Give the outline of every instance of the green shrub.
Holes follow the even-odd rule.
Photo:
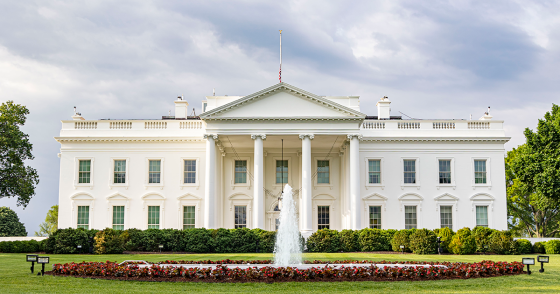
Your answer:
[[[372,229],[366,228],[358,231],[358,241],[359,247],[361,252],[382,251],[391,251],[391,242],[390,244],[391,239],[387,239],[387,234],[384,234],[384,231],[379,229]]]
[[[94,253],[99,254],[121,254],[124,252],[126,243],[127,243],[129,237],[128,232],[124,231],[114,230],[110,228],[105,229],[97,232],[94,238]]]
[[[268,231],[260,229],[253,229],[254,234],[258,237],[259,241],[259,251],[262,253],[272,253],[274,250],[275,241],[276,237],[276,231]]]
[[[446,227],[443,228],[439,229],[435,229],[434,232],[435,233],[437,237],[441,237],[440,242],[441,240],[441,245],[442,250],[445,254],[450,252],[449,247],[450,242],[451,244],[452,239],[455,234],[450,228]]]
[[[341,251],[346,252],[354,252],[359,251],[361,250],[358,242],[359,232],[360,231],[348,230],[343,230],[339,232],[340,241],[341,243]]]
[[[143,232],[141,241],[142,247],[145,251],[155,251],[153,252],[159,251],[159,245],[164,243],[164,234],[162,230],[158,229],[148,229],[144,231]]]
[[[338,252],[341,248],[341,244],[339,235],[338,231],[334,230],[326,229],[321,229],[312,234],[307,240],[307,250],[310,252]]]
[[[461,255],[468,254],[473,254],[476,249],[476,244],[474,238],[471,234],[471,229],[467,227],[457,231],[457,233],[453,236],[452,240],[449,245],[449,248],[452,253]]]
[[[125,245],[126,250],[129,251],[144,251],[144,250],[142,242],[144,233],[144,231],[134,228],[126,230],[125,230],[128,234],[129,238],[126,244]]]
[[[233,241],[233,237],[232,230],[221,228],[214,230],[210,230],[213,238],[212,237],[214,252],[217,253],[234,253],[234,248],[232,247]]]
[[[545,248],[544,246],[545,242],[535,242],[535,244],[533,244],[533,252],[536,253],[545,253]]]
[[[2,241],[4,242],[0,242],[0,252],[5,253],[12,253],[12,241]]]
[[[533,246],[532,245],[530,241],[525,239],[519,239],[517,240],[516,241],[517,245],[518,253],[523,254],[528,254],[532,253]]]
[[[472,230],[472,234],[471,234],[474,238],[476,245],[476,252],[486,252],[489,250],[484,246],[490,246],[490,235],[498,230],[491,229],[486,227],[477,226]]]
[[[560,240],[548,240],[544,245],[544,249],[545,247],[546,254],[560,254]]]
[[[232,230],[232,236],[233,240],[232,247],[232,252],[239,253],[254,253],[256,252],[258,237],[255,232],[247,228],[236,229]]]
[[[427,229],[418,229],[413,232],[409,237],[409,244],[412,251],[416,254],[433,254],[437,253],[437,238],[436,234],[432,231]]]
[[[90,232],[81,228],[76,229],[70,228],[65,229],[60,229],[55,232],[49,239],[53,238],[54,242],[52,252],[56,254],[67,254],[80,253],[76,246],[81,245],[85,248],[89,248],[90,240],[87,233],[91,233]]]
[[[188,229],[184,230],[184,241],[182,249],[177,251],[193,252],[196,253],[206,253],[213,252],[212,247],[213,242],[212,241],[212,236],[210,231],[204,228],[196,228],[192,229]]]
[[[517,243],[513,239],[512,233],[508,231],[494,231],[489,238],[489,251],[498,254],[506,254],[508,255],[517,254]]]
[[[396,232],[395,233],[391,241],[392,249],[394,251],[399,252],[401,251],[400,246],[403,245],[405,246],[404,251],[409,252],[411,252],[409,240],[409,236],[417,229],[412,229],[406,230],[400,230]]]

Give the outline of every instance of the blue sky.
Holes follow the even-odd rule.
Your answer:
[[[86,119],[111,118],[158,118],[172,110],[174,97],[182,94],[199,113],[201,100],[215,88],[217,95],[248,95],[278,82],[278,30],[283,29],[283,81],[319,95],[360,95],[362,112],[376,115],[375,102],[382,96],[390,96],[394,116],[402,113],[418,118],[477,118],[490,106],[495,119],[504,120],[507,134],[513,138],[505,145],[508,150],[524,142],[522,131],[526,127],[534,128],[552,103],[560,103],[560,53],[560,1],[214,1],[46,1],[0,1],[0,101],[12,100],[26,106],[32,111],[24,128],[34,145],[35,159],[29,164],[39,170],[40,178],[37,194],[25,210],[15,205],[15,200],[2,198],[0,204],[15,209],[32,236],[51,205],[58,203],[59,145],[53,138],[60,132],[60,120],[70,118],[75,105]]]

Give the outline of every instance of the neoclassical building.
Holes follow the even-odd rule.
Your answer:
[[[285,83],[280,83],[247,96],[208,96],[202,105],[203,113],[199,116],[187,116],[188,102],[180,98],[175,100],[175,116],[165,116],[160,120],[119,120],[109,119],[87,120],[77,112],[70,120],[63,120],[60,136],[55,138],[61,145],[60,158],[59,227],[112,228],[235,228],[242,227],[275,230],[278,224],[278,200],[284,183],[292,186],[297,200],[300,229],[304,237],[321,228],[342,229],[382,228],[389,229],[450,227],[454,230],[464,227],[486,226],[497,229],[507,229],[507,217],[504,162],[504,144],[508,141],[503,128],[503,121],[492,120],[488,112],[478,120],[410,120],[390,115],[390,100],[384,96],[377,103],[377,114],[360,109],[359,96],[318,96]]]

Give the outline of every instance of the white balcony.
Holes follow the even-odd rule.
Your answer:
[[[206,128],[204,122],[200,120],[81,120],[79,121],[73,120],[62,121],[62,129],[60,135],[62,137],[202,137]]]

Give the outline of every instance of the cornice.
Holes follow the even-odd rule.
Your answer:
[[[385,137],[387,138],[379,137],[363,137],[362,140],[364,142],[480,142],[497,143],[501,143],[505,144],[507,142],[512,138],[508,137],[489,137],[485,138],[481,137],[447,137],[449,138],[441,137],[425,137],[427,138],[419,137]]]
[[[209,117],[202,120],[207,121],[217,120],[230,121],[287,121],[346,121],[363,121],[364,119],[360,117]]]
[[[82,142],[205,142],[204,138],[175,138],[171,137],[163,138],[152,137],[150,138],[128,137],[75,137],[55,137],[54,139],[59,143]]]

